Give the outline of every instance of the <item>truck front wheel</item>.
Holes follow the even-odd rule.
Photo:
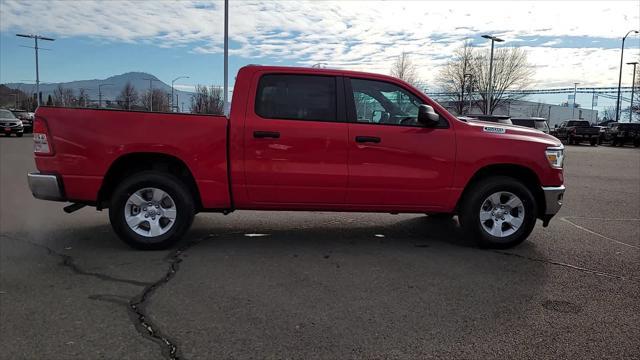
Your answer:
[[[481,180],[467,191],[459,210],[459,219],[464,232],[475,241],[480,247],[489,248],[509,248],[519,244],[527,238],[535,226],[537,210],[534,196],[524,184],[514,178],[502,176],[496,176]]]
[[[114,190],[109,209],[110,221],[114,230],[123,241],[135,248],[145,250],[157,250],[169,248],[182,237],[190,227],[194,217],[194,201],[187,187],[177,178],[170,174],[156,171],[143,171],[135,174],[121,182]]]

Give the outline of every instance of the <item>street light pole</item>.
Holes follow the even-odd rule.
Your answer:
[[[179,76],[172,80],[171,85],[171,112],[174,112],[175,108],[174,103],[174,84],[176,80],[182,79],[189,78],[189,76]]]
[[[580,83],[575,82],[574,85],[574,92],[572,108],[572,118],[575,118],[576,97],[577,91],[577,85]]]
[[[493,66],[494,46],[494,42],[503,42],[504,40],[494,36],[486,35],[482,35],[483,38],[492,40],[491,41],[490,66],[489,69],[489,78],[487,95],[486,114],[491,116],[492,90],[493,92],[492,86],[493,88],[492,80]]]
[[[228,0],[225,0],[224,3],[224,87],[223,102],[224,100],[223,107],[224,111],[226,112],[228,108],[228,10],[229,4]]]
[[[39,78],[39,74],[38,43],[38,39],[49,41],[55,41],[55,39],[35,34],[16,34],[17,37],[33,38],[35,46],[34,45],[35,53],[36,75],[36,93],[37,105],[40,106],[40,96],[39,85],[40,83]]]
[[[622,39],[621,52],[620,65],[619,76],[619,80],[617,96],[616,107],[616,116],[615,121],[619,121],[620,104],[621,90],[621,85],[622,69],[623,65],[624,47],[625,41],[628,35],[632,33],[636,33],[636,34],[640,33],[638,30],[631,30],[627,32],[627,33]]]
[[[633,65],[633,69],[632,86],[631,96],[630,103],[630,109],[629,122],[632,122],[633,118],[633,103],[634,97],[635,81],[636,67],[638,64],[637,60],[636,62],[630,62],[626,64],[629,65]]]
[[[98,85],[99,95],[99,108],[102,108],[102,94],[101,90],[102,86],[112,86],[113,84],[108,83],[106,84],[100,84]]]

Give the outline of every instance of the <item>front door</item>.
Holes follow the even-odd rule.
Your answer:
[[[455,159],[455,133],[443,116],[437,128],[425,128],[417,122],[418,106],[427,102],[398,84],[388,82],[358,79],[347,80],[347,102],[349,118],[349,183],[347,197],[347,204],[361,208],[371,208],[383,210],[432,210],[436,211],[446,203],[449,197],[453,178]]]
[[[246,186],[250,201],[254,203],[273,204],[289,204],[293,209],[318,204],[344,204],[347,184],[347,137],[348,127],[344,105],[344,88],[341,77],[319,75],[297,74],[258,73],[253,85],[256,102],[248,106],[245,120],[244,151]]]

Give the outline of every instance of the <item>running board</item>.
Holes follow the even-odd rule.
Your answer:
[[[85,207],[86,205],[87,204],[74,203],[72,204],[67,206],[63,208],[63,211],[67,213],[71,213],[81,209]]]

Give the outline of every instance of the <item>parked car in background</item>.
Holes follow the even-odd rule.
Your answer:
[[[549,134],[550,130],[546,119],[538,117],[523,117],[521,118],[511,118],[511,121],[514,125],[523,126],[536,129],[548,134]]]
[[[569,120],[567,121],[563,121],[556,129],[555,136],[560,140],[569,144],[579,144],[580,142],[587,141],[593,146],[597,145],[600,135],[600,129],[591,125],[587,120]]]
[[[38,173],[28,174],[29,186],[35,198],[74,202],[65,208],[69,213],[85,205],[108,209],[114,231],[131,246],[143,249],[165,249],[185,234],[198,211],[229,213],[236,210],[340,211],[437,214],[450,217],[457,213],[464,232],[483,247],[508,248],[525,241],[539,218],[545,227],[562,206],[564,148],[559,140],[534,129],[479,121],[461,121],[410,84],[386,75],[337,70],[262,66],[245,66],[238,71],[229,116],[63,108],[39,106],[34,123],[34,153]]]
[[[26,133],[30,133],[32,131],[32,127],[34,115],[34,113],[30,112],[25,111],[27,110],[11,110],[15,117],[21,120],[24,128],[24,132]]]
[[[14,134],[19,137],[23,137],[24,128],[21,120],[17,118],[10,110],[0,109],[0,132],[6,136],[11,136],[9,135]]]
[[[632,144],[636,147],[640,147],[640,123],[611,123],[610,127],[606,128],[603,138],[603,142],[609,142],[611,146],[623,146],[627,144]]]

